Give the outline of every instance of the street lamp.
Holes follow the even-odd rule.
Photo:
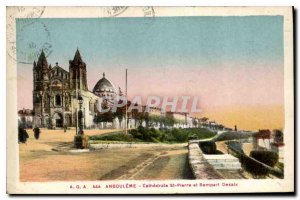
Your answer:
[[[81,95],[79,95],[77,99],[78,100],[79,108],[77,115],[77,117],[78,131],[74,137],[74,140],[75,148],[82,149],[86,147],[87,141],[85,134],[84,136],[83,127],[82,119],[83,117],[83,113],[82,109],[83,99]]]
[[[79,96],[78,97],[79,108],[78,115],[79,122],[78,124],[79,128],[78,135],[82,135],[84,134],[83,129],[83,125],[82,121],[83,115],[82,109],[83,99],[81,95]]]
[[[39,91],[40,98],[41,108],[41,127],[44,127],[44,124],[43,113],[44,115],[43,110],[43,102],[44,104],[43,99],[43,91]]]

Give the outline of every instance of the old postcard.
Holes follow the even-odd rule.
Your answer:
[[[107,7],[7,7],[7,193],[12,194],[131,194],[226,193],[257,193],[294,192],[294,130],[293,41],[293,7],[127,7],[123,6]]]

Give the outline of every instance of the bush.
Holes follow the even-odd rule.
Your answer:
[[[198,138],[196,139],[204,139],[213,137],[217,134],[207,129],[203,128],[189,128],[187,129],[182,129],[183,132],[187,132],[189,136],[196,137]]]
[[[150,129],[151,137],[158,138],[161,136],[161,132],[160,131],[153,128]]]
[[[115,141],[120,141],[133,142],[134,140],[133,136],[130,134],[119,133],[119,134],[106,135],[106,136],[99,137],[96,139],[100,140]]]
[[[163,142],[166,140],[166,134],[164,133],[162,133],[159,139],[162,143]]]
[[[141,133],[142,135],[146,130],[146,128],[142,126],[139,126],[137,131]]]
[[[195,134],[194,134],[190,136],[188,136],[188,140],[197,140],[198,138],[199,137]]]
[[[153,137],[151,137],[151,142],[157,143],[161,142],[159,140]]]
[[[279,157],[277,153],[276,152],[268,151],[251,151],[250,153],[250,157],[251,157],[271,167],[274,167],[278,161]]]
[[[115,131],[117,132],[112,132],[104,134],[98,135],[93,135],[89,137],[89,140],[101,140],[104,139],[102,138],[106,136],[117,135],[124,134],[124,132],[120,131]]]
[[[133,129],[128,132],[135,138],[139,139],[143,139],[143,135],[139,132],[137,131],[139,130]]]
[[[197,128],[179,129],[162,129],[158,130],[153,128],[147,128],[140,126],[136,129],[132,129],[128,131],[130,133],[127,135],[125,135],[124,132],[118,132],[110,133],[106,135],[99,135],[91,136],[90,140],[99,140],[122,141],[128,141],[132,142],[136,141],[137,142],[141,141],[150,142],[187,142],[191,137],[194,138],[203,139],[212,137],[216,134],[206,129]]]
[[[184,131],[181,129],[173,129],[171,132],[174,137],[176,142],[187,142],[189,133],[185,131]]]
[[[132,129],[128,131],[130,134],[135,135],[139,133],[137,129]]]
[[[217,154],[217,147],[215,143],[213,142],[201,142],[200,141],[199,146],[205,155],[206,154]]]
[[[245,170],[249,172],[253,175],[257,177],[263,177],[269,174],[270,173],[269,169],[268,169],[265,167],[260,163],[256,162],[250,158],[243,154],[240,155],[240,160]]]
[[[169,131],[164,133],[165,137],[164,135],[164,141],[171,142],[177,141],[176,140],[176,139],[171,132],[172,131]]]

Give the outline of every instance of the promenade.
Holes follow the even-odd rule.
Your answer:
[[[27,144],[19,144],[20,162],[20,181],[38,181],[42,182],[51,181],[63,181],[88,180],[92,181],[97,180],[133,179],[137,180],[150,179],[156,180],[175,179],[188,179],[192,178],[188,167],[187,156],[188,152],[186,144],[175,145],[173,146],[133,148],[115,149],[104,149],[99,151],[95,151],[80,153],[74,153],[66,151],[53,151],[58,146],[71,146],[75,133],[74,129],[67,131],[65,134],[63,130],[53,130],[41,129],[41,133],[39,141],[34,139],[32,130],[27,130],[29,137]],[[90,135],[97,135],[115,131],[117,130],[85,130],[85,134]]]

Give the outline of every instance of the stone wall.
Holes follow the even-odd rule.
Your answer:
[[[190,167],[195,179],[222,179],[221,175],[219,175],[215,169],[210,165],[204,157],[202,152],[198,144],[198,141],[194,141],[190,140],[188,146],[189,153],[188,158]]]
[[[185,144],[171,144],[153,143],[139,143],[121,142],[114,142],[116,143],[108,142],[104,142],[102,143],[90,143],[89,145],[89,149],[92,150],[108,149],[121,148],[138,148],[155,147],[173,147],[174,145],[178,146],[182,146]]]

